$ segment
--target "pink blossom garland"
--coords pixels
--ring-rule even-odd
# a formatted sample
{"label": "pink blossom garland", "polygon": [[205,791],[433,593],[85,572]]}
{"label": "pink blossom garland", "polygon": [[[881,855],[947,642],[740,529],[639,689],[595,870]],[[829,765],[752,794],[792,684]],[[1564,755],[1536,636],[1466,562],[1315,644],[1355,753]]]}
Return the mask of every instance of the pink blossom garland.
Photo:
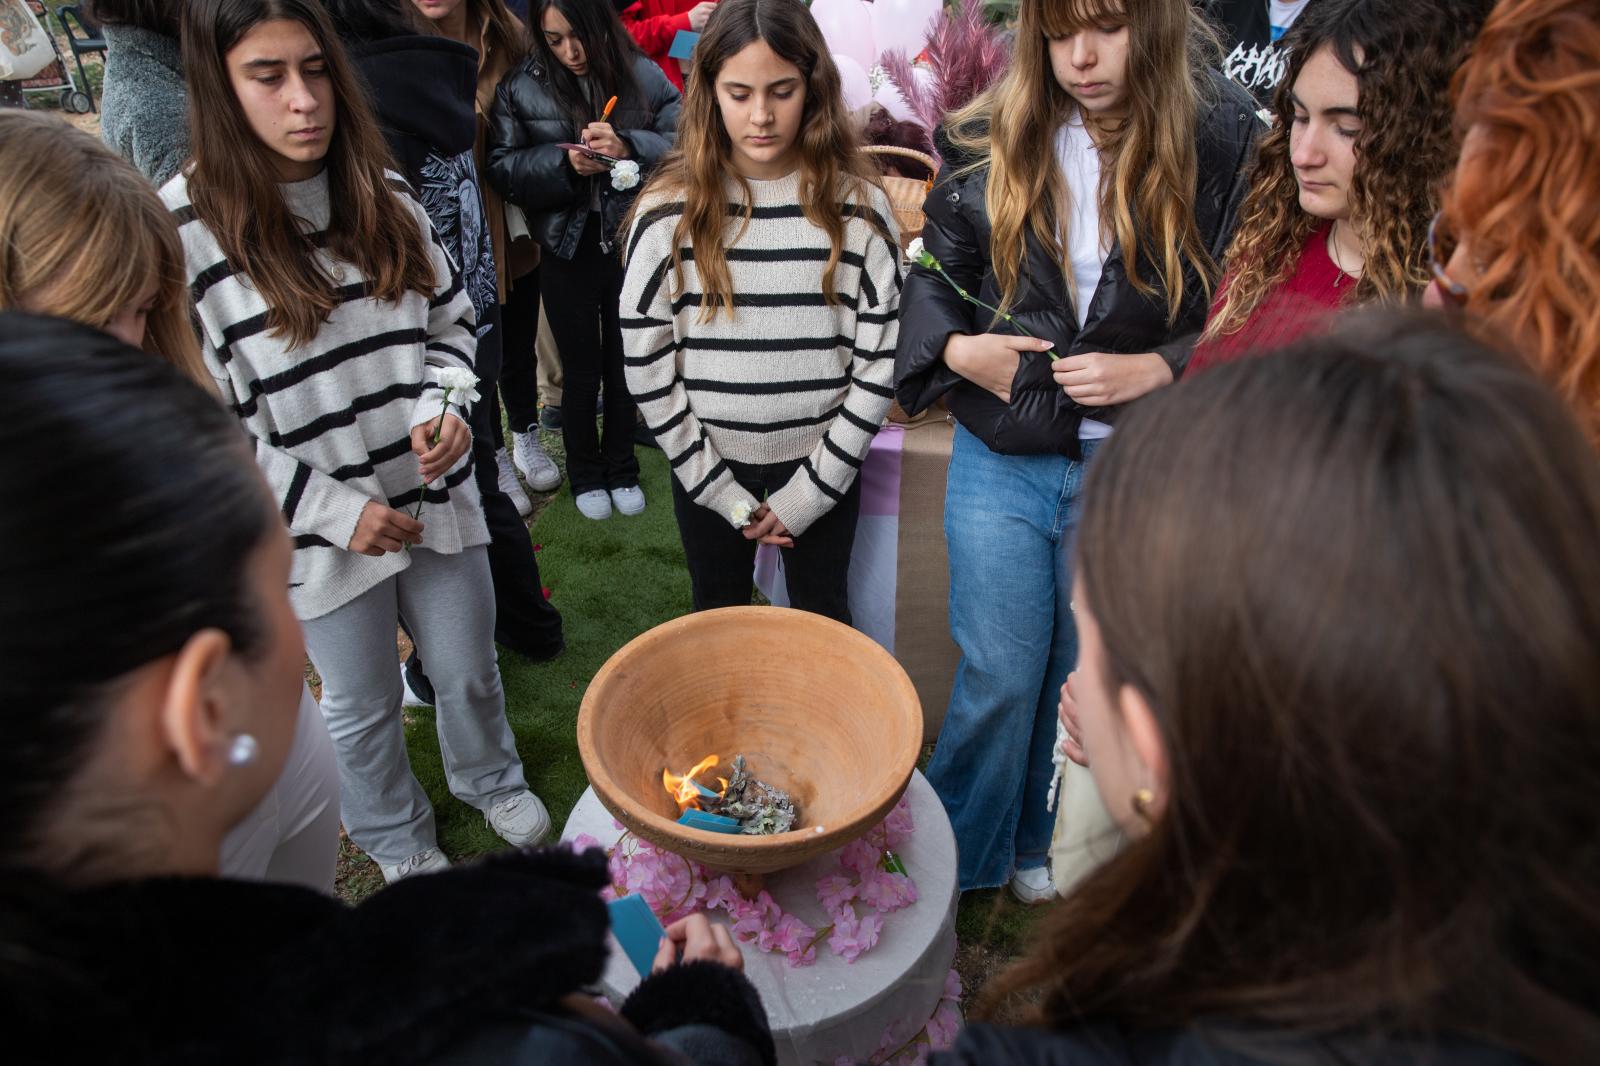
{"label": "pink blossom garland", "polygon": [[872,1054],[862,1060],[843,1055],[835,1060],[834,1066],[922,1066],[930,1052],[949,1049],[963,1024],[960,1006],[962,987],[958,972],[952,968],[947,974],[942,995],[932,1015],[921,1029],[906,1038],[904,1023],[891,1023],[885,1030]]}

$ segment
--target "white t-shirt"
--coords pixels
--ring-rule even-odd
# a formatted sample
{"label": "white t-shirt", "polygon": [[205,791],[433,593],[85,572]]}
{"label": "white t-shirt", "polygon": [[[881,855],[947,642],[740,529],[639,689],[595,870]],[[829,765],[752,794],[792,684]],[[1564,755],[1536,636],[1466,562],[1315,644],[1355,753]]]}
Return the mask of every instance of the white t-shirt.
{"label": "white t-shirt", "polygon": [[[1071,203],[1071,214],[1067,228],[1067,249],[1072,268],[1073,302],[1080,328],[1084,325],[1109,252],[1109,242],[1101,231],[1099,204],[1101,161],[1098,151],[1079,113],[1075,113],[1059,130],[1056,139],[1056,148]],[[1111,434],[1111,425],[1085,417],[1079,428],[1079,440],[1101,439]]]}
{"label": "white t-shirt", "polygon": [[1311,0],[1269,0],[1269,18],[1273,43],[1281,39],[1308,5]]}

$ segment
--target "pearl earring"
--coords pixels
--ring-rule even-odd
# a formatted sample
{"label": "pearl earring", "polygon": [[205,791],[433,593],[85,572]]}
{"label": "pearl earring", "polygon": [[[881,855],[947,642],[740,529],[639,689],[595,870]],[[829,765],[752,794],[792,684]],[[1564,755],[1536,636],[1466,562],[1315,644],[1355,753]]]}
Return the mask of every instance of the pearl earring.
{"label": "pearl earring", "polygon": [[228,754],[228,764],[232,767],[243,767],[253,763],[257,756],[259,749],[257,739],[247,733],[236,734],[231,742]]}

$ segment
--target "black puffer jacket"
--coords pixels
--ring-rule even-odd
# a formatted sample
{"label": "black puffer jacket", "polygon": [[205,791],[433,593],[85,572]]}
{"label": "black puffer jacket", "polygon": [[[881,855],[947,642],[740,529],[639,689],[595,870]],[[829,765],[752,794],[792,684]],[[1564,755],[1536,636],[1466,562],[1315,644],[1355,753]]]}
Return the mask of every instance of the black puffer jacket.
{"label": "black puffer jacket", "polygon": [[614,190],[607,175],[586,178],[576,173],[557,144],[578,142],[581,127],[566,113],[555,94],[542,60],[535,54],[501,80],[490,117],[487,181],[508,200],[524,209],[533,238],[560,258],[570,259],[575,255],[592,201],[591,185],[599,189],[604,248],[609,252],[626,212],[652,169],[674,144],[680,104],[679,94],[654,63],[640,53],[633,56],[633,74],[642,99],[629,95],[620,99],[609,120],[641,169],[640,184],[627,191]]}
{"label": "black puffer jacket", "polygon": [[[953,333],[1021,333],[1003,321],[990,326],[987,314],[965,302],[934,272],[914,266],[904,285],[896,360],[896,394],[904,409],[916,414],[944,395],[960,423],[997,453],[1078,455],[1078,425],[1085,416],[1114,421],[1117,408],[1085,408],[1072,401],[1053,379],[1047,352],[1023,352],[1008,404],[952,371],[941,359],[946,340]],[[1208,294],[1193,268],[1185,268],[1184,298],[1178,319],[1169,326],[1164,293],[1140,294],[1128,280],[1120,244],[1113,242],[1081,331],[1061,269],[1029,235],[1021,287],[1010,311],[1034,336],[1053,341],[1060,356],[1096,351],[1128,353],[1161,352],[1179,376],[1189,348],[1176,342],[1201,329],[1207,312]],[[1198,183],[1195,214],[1200,236],[1214,260],[1221,261],[1246,185],[1244,172],[1261,125],[1249,94],[1213,72],[1209,79],[1211,100],[1197,123]],[[991,305],[999,306],[999,292],[990,258],[991,228],[985,205],[988,167],[939,182],[927,197],[923,245],[958,283]],[[1155,264],[1141,251],[1140,278],[1155,280]]]}

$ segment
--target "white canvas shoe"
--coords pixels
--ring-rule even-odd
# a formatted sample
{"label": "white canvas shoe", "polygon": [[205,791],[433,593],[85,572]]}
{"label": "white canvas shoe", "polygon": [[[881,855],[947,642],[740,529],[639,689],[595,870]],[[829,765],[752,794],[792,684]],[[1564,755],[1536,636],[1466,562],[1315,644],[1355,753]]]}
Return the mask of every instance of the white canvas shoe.
{"label": "white canvas shoe", "polygon": [[405,878],[421,874],[435,873],[449,868],[451,864],[438,847],[426,849],[396,864],[378,864],[386,883],[392,884]]}
{"label": "white canvas shoe", "polygon": [[616,510],[623,515],[628,516],[640,514],[645,509],[646,501],[641,486],[634,486],[610,490],[610,499]]}
{"label": "white canvas shoe", "polygon": [[535,431],[513,433],[513,460],[529,488],[537,492],[551,492],[561,484],[562,476],[558,467],[545,450]]}
{"label": "white canvas shoe", "polygon": [[497,481],[499,489],[510,499],[520,516],[525,519],[531,515],[533,508],[530,500],[520,483],[510,455],[507,450],[502,448],[496,451]]}
{"label": "white canvas shoe", "polygon": [[1056,889],[1048,865],[1017,870],[1010,882],[1010,889],[1014,897],[1021,902],[1030,906],[1048,902],[1056,898]]}
{"label": "white canvas shoe", "polygon": [[611,496],[605,489],[595,489],[578,494],[575,499],[578,510],[587,518],[594,520],[602,520],[610,517],[612,510]]}
{"label": "white canvas shoe", "polygon": [[486,814],[486,822],[507,842],[517,846],[527,846],[539,843],[548,833],[551,827],[550,817],[541,800],[530,791],[526,790],[493,806]]}

